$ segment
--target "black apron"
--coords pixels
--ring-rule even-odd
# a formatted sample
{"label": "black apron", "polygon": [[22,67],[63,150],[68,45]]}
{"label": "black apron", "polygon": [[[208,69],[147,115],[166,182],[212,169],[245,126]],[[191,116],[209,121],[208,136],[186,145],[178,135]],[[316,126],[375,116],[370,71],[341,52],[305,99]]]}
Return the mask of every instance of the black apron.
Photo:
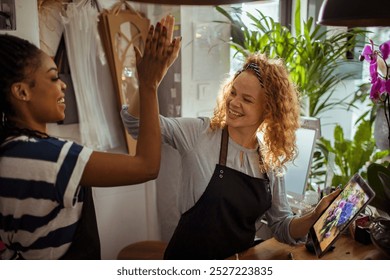
{"label": "black apron", "polygon": [[61,258],[63,260],[101,260],[100,241],[97,224],[96,216],[91,187],[82,187],[84,192],[82,214],[74,236],[74,239],[68,250]]}
{"label": "black apron", "polygon": [[164,254],[164,259],[224,259],[253,246],[256,230],[255,224],[258,218],[264,214],[271,206],[272,197],[268,178],[265,173],[265,179],[255,178],[226,166],[227,153],[229,137],[226,126],[222,134],[219,164],[217,164],[212,177],[205,191],[195,205],[182,215]]}
{"label": "black apron", "polygon": [[[83,205],[81,218],[77,226],[73,241],[68,250],[60,259],[63,260],[101,260],[100,244],[100,240],[98,232],[97,222],[92,193],[92,188],[88,187],[83,187]],[[20,253],[15,253],[14,257],[11,259],[24,260]]]}

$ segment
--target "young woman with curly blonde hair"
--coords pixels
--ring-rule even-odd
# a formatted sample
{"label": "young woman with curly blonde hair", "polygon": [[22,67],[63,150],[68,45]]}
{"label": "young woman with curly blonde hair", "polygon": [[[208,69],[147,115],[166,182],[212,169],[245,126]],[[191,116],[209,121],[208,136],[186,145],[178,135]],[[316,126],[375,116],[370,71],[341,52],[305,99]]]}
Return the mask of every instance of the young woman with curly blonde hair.
{"label": "young woman with curly blonde hair", "polygon": [[[264,158],[265,170],[282,168],[288,162],[294,159],[296,152],[296,136],[295,132],[299,125],[300,106],[299,105],[299,94],[292,82],[290,81],[288,73],[281,59],[269,59],[263,54],[252,55],[248,56],[243,68],[238,72],[224,84],[221,94],[210,125],[212,129],[223,128],[226,124],[227,107],[227,102],[234,91],[234,82],[239,74],[246,70],[250,70],[257,74],[263,90],[264,100],[262,119],[257,131],[263,134],[262,153]],[[266,73],[266,77],[262,78],[261,73]]]}
{"label": "young woman with curly blonde hair", "polygon": [[[293,214],[287,200],[283,173],[284,165],[289,161],[293,160],[296,154],[295,132],[299,125],[299,96],[282,61],[269,59],[263,54],[254,54],[247,57],[244,65],[223,87],[213,117],[187,118],[168,118],[160,115],[160,123],[162,131],[162,141],[177,150],[181,157],[181,184],[179,190],[179,205],[181,217],[165,251],[165,259],[224,259],[241,252],[254,245],[257,221],[264,215],[275,238],[282,242],[292,244],[303,242],[312,224],[337,193],[333,193],[323,199],[312,212],[299,218]],[[130,133],[137,136],[137,117],[131,116],[132,108],[122,110],[122,118]]]}

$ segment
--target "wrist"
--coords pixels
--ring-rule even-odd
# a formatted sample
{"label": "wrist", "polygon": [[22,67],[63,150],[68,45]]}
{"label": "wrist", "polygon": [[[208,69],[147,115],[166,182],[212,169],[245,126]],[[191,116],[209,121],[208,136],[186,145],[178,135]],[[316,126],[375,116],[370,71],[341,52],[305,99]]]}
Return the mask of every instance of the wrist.
{"label": "wrist", "polygon": [[139,87],[139,91],[142,92],[157,92],[157,91],[158,86],[157,85],[147,84],[140,84]]}
{"label": "wrist", "polygon": [[318,219],[321,214],[316,207],[309,213],[309,217],[308,218],[311,224],[314,224],[317,219]]}

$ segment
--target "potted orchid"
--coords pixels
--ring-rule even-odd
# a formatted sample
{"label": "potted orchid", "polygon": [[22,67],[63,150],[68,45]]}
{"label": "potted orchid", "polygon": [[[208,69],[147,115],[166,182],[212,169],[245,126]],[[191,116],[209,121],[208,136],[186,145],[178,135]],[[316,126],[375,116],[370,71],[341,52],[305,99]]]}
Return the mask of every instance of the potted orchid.
{"label": "potted orchid", "polygon": [[[375,129],[378,133],[378,130],[383,130],[387,136],[387,142],[384,146],[376,145],[380,148],[389,148],[390,144],[390,96],[389,98],[390,90],[390,69],[387,60],[390,55],[390,40],[382,43],[377,50],[372,40],[370,40],[370,44],[367,44],[363,49],[360,60],[369,62],[370,81],[371,83],[370,94],[370,98],[378,107],[376,118]],[[385,125],[381,127],[381,120],[383,120],[383,115],[386,121]],[[376,136],[379,145],[381,138]]]}
{"label": "potted orchid", "polygon": [[[386,134],[387,138],[387,142],[382,146],[378,144],[381,140],[378,134],[376,137],[378,147],[389,149],[390,145],[390,69],[387,60],[390,55],[390,40],[382,43],[377,50],[372,40],[370,40],[370,44],[365,45],[359,60],[369,62],[370,81],[371,83],[370,94],[370,98],[378,108],[375,121],[375,131],[380,130]],[[389,217],[390,213],[390,166],[384,164],[372,163],[368,166],[367,173],[368,181],[370,185],[374,190],[376,194],[375,198],[370,204],[383,213],[372,222],[370,232],[373,243],[383,251],[390,256],[390,221]],[[382,121],[384,115],[386,122]],[[384,125],[379,124],[384,123]]]}

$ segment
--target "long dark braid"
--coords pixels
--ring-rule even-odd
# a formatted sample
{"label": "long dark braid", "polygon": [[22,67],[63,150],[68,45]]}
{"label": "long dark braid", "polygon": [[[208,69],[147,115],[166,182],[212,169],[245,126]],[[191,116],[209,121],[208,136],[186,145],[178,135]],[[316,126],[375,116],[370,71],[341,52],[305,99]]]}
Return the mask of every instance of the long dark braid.
{"label": "long dark braid", "polygon": [[4,141],[6,137],[14,135],[28,135],[42,137],[44,136],[38,132],[25,129],[18,129],[13,123],[9,121],[8,116],[13,116],[15,113],[10,101],[11,88],[12,84],[22,81],[27,79],[29,73],[33,72],[40,66],[41,50],[28,41],[8,34],[0,34],[0,117],[0,144]]}

